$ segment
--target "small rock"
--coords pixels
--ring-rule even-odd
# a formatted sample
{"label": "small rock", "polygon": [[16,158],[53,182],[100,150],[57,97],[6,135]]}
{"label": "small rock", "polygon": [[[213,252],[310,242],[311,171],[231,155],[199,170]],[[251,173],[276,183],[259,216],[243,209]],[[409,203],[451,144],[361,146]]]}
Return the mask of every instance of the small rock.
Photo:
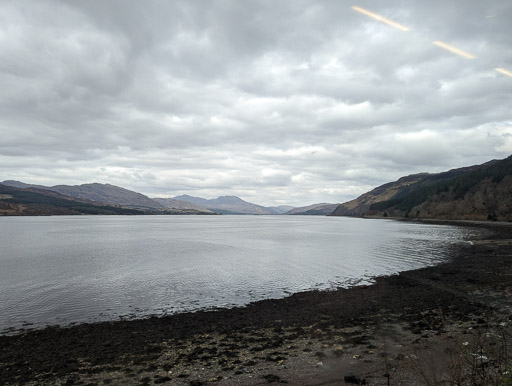
{"label": "small rock", "polygon": [[173,379],[167,376],[163,376],[165,377],[155,377],[153,381],[156,384],[164,383],[169,381]]}
{"label": "small rock", "polygon": [[334,350],[333,351],[334,355],[339,357],[340,356],[344,355],[343,354],[343,350],[341,349],[336,349]]}
{"label": "small rock", "polygon": [[287,381],[282,379],[278,376],[273,374],[267,374],[262,376],[262,378],[268,383],[275,383],[273,382],[280,383],[287,383]]}
{"label": "small rock", "polygon": [[366,382],[365,378],[361,376],[355,375],[353,373],[349,373],[344,376],[344,382],[346,383],[353,384],[364,385],[367,383]]}

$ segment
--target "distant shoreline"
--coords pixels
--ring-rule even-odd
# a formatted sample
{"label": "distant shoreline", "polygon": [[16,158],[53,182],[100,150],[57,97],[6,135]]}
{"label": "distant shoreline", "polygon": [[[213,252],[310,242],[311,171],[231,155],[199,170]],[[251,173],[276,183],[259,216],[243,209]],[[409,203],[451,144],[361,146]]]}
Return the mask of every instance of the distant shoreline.
{"label": "distant shoreline", "polygon": [[[282,299],[263,300],[239,308],[192,312],[158,318],[85,324],[68,327],[49,327],[12,336],[0,336],[0,384],[35,382],[52,383],[73,381],[98,382],[106,380],[131,383],[135,381],[189,385],[192,381],[230,385],[235,383],[254,384],[281,380],[296,384],[321,384],[313,382],[338,382],[351,371],[375,382],[383,379],[384,358],[397,369],[393,374],[394,379],[413,380],[417,370],[403,359],[411,353],[440,348],[445,349],[468,328],[491,328],[499,323],[506,323],[512,309],[511,289],[512,265],[512,224],[446,220],[420,220],[441,225],[462,225],[486,230],[485,238],[472,240],[474,244],[451,246],[451,260],[436,266],[403,272],[397,275],[376,278],[376,284],[332,291],[307,291]],[[446,364],[440,363],[439,375],[448,371],[444,354]]]}

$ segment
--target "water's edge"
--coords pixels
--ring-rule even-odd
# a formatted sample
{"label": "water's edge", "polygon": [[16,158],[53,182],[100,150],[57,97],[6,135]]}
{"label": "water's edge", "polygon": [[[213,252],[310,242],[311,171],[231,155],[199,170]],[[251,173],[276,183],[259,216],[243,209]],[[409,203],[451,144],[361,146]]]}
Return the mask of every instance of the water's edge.
{"label": "water's edge", "polygon": [[457,226],[477,230],[477,233],[472,233],[470,238],[445,246],[452,250],[448,252],[449,258],[436,264],[408,270],[401,271],[388,275],[378,275],[354,280],[347,285],[328,288],[313,288],[287,294],[281,297],[271,297],[249,302],[242,305],[197,307],[193,309],[170,312],[157,313],[116,315],[112,318],[104,319],[92,317],[90,321],[53,324],[37,324],[27,323],[21,328],[9,327],[0,331],[0,336],[11,336],[49,329],[67,329],[79,326],[97,326],[105,324],[111,325],[118,323],[142,322],[157,318],[164,320],[168,318],[206,313],[217,313],[228,310],[244,309],[268,302],[280,302],[293,297],[306,297],[313,294],[356,290],[374,285],[378,281],[393,276],[417,272],[434,268],[438,269],[447,264],[467,245],[471,245],[474,241],[491,237],[499,227],[508,227],[512,228],[512,224],[483,222],[477,221],[433,219],[420,220],[416,219],[386,219],[386,221],[395,221],[425,224]]}

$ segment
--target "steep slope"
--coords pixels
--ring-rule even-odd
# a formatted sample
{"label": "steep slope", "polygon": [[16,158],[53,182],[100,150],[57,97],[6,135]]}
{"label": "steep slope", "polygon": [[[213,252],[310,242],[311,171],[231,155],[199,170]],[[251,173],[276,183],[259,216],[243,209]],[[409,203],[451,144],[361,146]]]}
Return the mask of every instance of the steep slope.
{"label": "steep slope", "polygon": [[432,218],[467,219],[480,220],[501,220],[512,221],[512,157],[499,161],[494,160],[483,164],[436,174],[428,174],[405,177],[393,183],[387,184],[361,196],[357,199],[337,207],[332,215],[365,216],[382,216]]}
{"label": "steep slope", "polygon": [[314,204],[307,206],[294,208],[284,214],[288,215],[328,215],[332,213],[336,208],[339,204],[320,203],[318,204]]}
{"label": "steep slope", "polygon": [[460,195],[455,185],[450,186],[447,191],[441,191],[431,196],[424,202],[409,209],[407,207],[399,211],[406,216],[425,218],[450,218],[480,220],[487,220],[512,221],[512,175],[509,174],[499,181],[491,177],[483,179],[467,188],[467,190]]}
{"label": "steep slope", "polygon": [[255,214],[262,215],[275,214],[270,210],[262,206],[247,202],[235,196],[223,196],[213,199],[206,199],[185,195],[174,197],[174,199],[187,201],[208,209],[221,213],[238,214]]}
{"label": "steep slope", "polygon": [[60,185],[49,187],[38,185],[31,185],[16,181],[5,181],[1,183],[7,186],[22,188],[34,188],[53,191],[63,195],[79,199],[83,199],[100,203],[136,208],[151,209],[164,209],[164,206],[142,194],[109,184],[93,183],[73,186],[65,185]]}
{"label": "steep slope", "polygon": [[394,182],[388,183],[378,187],[369,192],[365,193],[357,198],[342,204],[338,205],[332,213],[335,216],[353,216],[357,217],[363,215],[369,211],[371,205],[381,202],[389,200],[396,196],[400,191],[409,186],[417,183],[423,180],[428,174],[417,174],[400,178],[400,179]]}

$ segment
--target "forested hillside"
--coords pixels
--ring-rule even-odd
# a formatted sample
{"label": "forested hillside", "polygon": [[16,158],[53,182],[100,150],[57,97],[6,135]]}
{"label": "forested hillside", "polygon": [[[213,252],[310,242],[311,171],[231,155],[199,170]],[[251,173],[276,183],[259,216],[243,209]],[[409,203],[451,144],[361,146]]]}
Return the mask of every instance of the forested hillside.
{"label": "forested hillside", "polygon": [[436,218],[512,221],[512,156],[498,162],[494,160],[483,164],[436,174],[421,174],[404,177],[393,183],[386,184],[371,191],[350,202],[338,206],[332,215],[359,216],[366,216]]}

